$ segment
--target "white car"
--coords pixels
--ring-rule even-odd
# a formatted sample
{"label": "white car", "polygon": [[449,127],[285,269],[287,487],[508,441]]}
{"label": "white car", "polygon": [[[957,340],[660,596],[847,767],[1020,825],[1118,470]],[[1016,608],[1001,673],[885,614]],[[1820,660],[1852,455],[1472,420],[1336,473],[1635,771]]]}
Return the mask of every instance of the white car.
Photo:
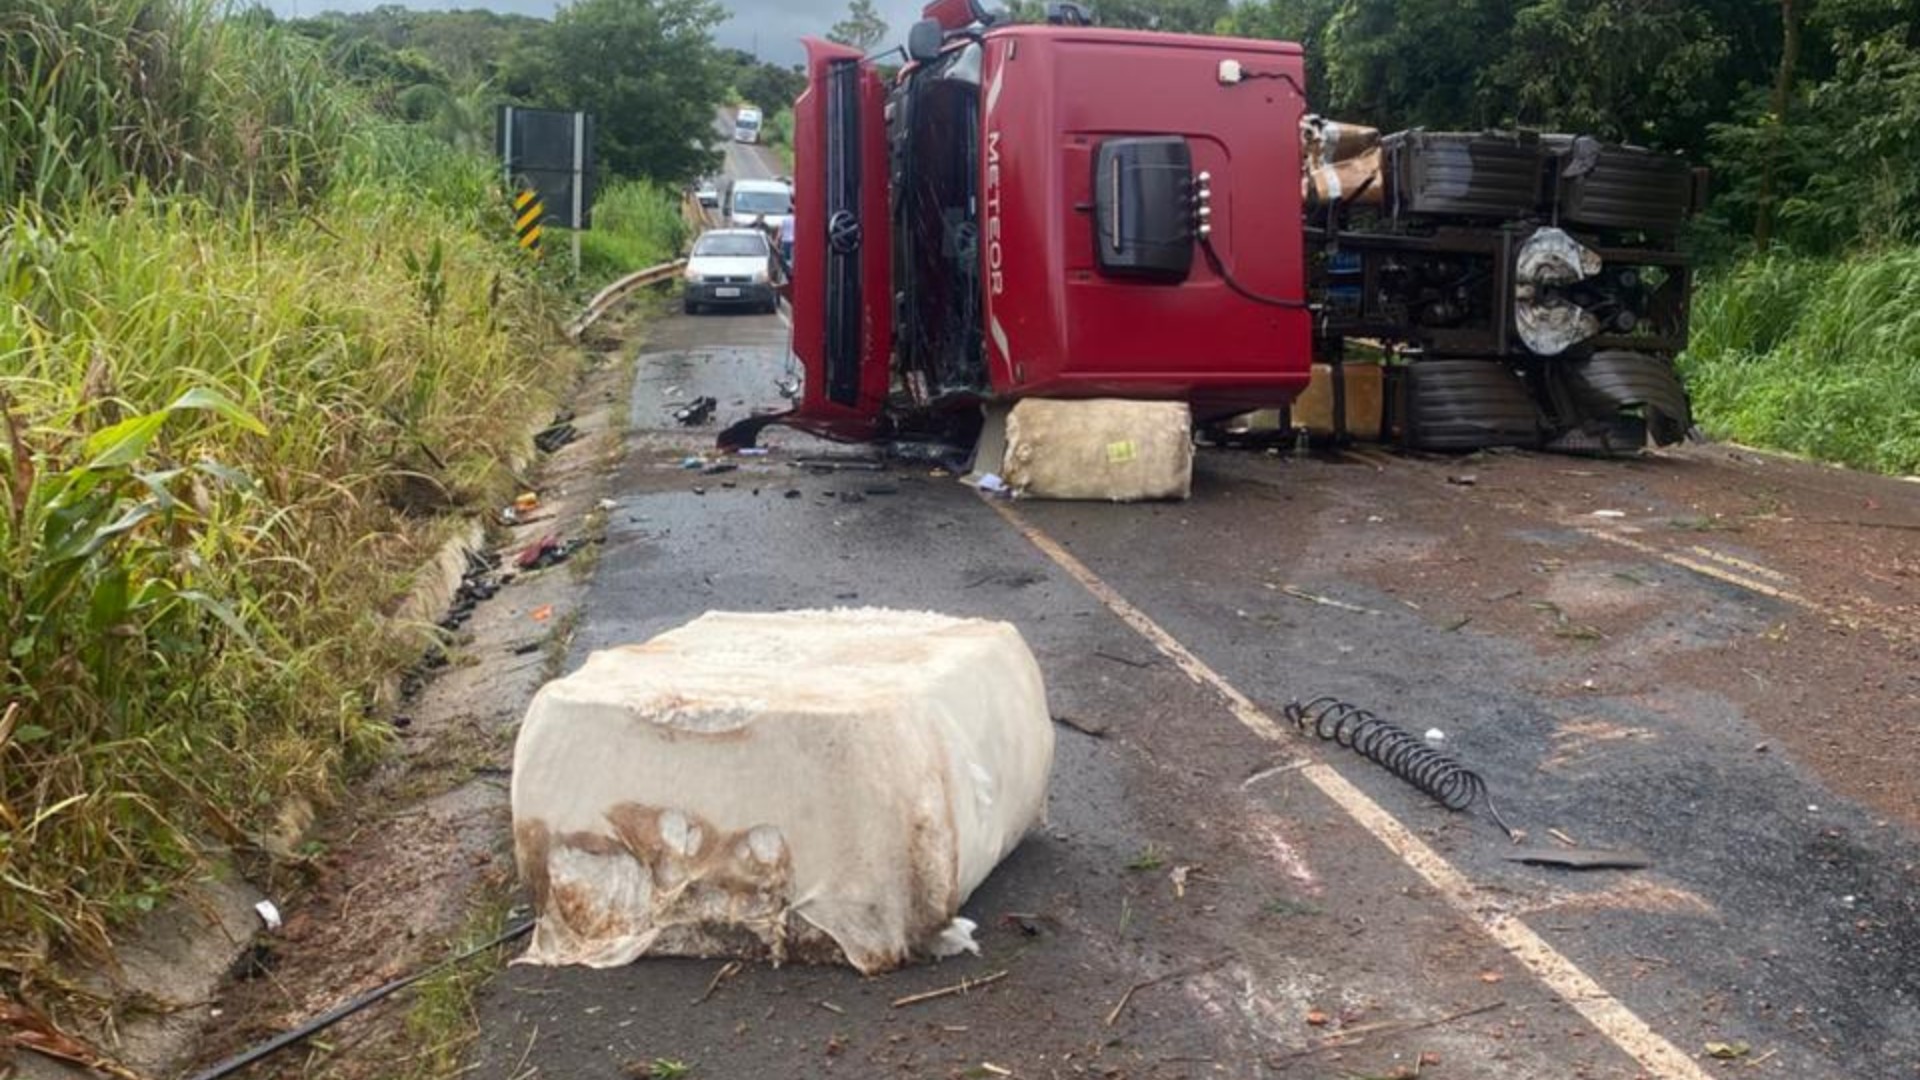
{"label": "white car", "polygon": [[772,249],[765,233],[757,229],[709,229],[695,243],[684,271],[683,309],[689,314],[696,314],[708,307],[742,307],[772,313],[776,308],[776,296],[772,280]]}
{"label": "white car", "polygon": [[739,179],[733,182],[727,193],[725,215],[729,224],[737,228],[760,227],[776,232],[793,213],[793,194],[790,186],[777,180]]}

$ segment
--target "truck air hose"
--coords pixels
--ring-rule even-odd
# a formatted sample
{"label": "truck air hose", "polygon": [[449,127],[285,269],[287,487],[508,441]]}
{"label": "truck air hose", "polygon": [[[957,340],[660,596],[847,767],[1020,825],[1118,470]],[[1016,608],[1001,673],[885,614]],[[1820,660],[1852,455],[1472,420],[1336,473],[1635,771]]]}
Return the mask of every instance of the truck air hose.
{"label": "truck air hose", "polygon": [[1203,236],[1198,240],[1209,265],[1233,292],[1251,301],[1265,305],[1292,310],[1314,311],[1313,305],[1303,301],[1272,297],[1258,293],[1242,285],[1230,272],[1212,244],[1210,238]]}
{"label": "truck air hose", "polygon": [[1326,695],[1302,704],[1295,700],[1286,706],[1283,715],[1299,729],[1352,750],[1379,765],[1455,812],[1469,809],[1477,800],[1485,802],[1494,821],[1512,839],[1519,839],[1498,811],[1482,778],[1448,754],[1427,744],[1424,740],[1360,707]]}

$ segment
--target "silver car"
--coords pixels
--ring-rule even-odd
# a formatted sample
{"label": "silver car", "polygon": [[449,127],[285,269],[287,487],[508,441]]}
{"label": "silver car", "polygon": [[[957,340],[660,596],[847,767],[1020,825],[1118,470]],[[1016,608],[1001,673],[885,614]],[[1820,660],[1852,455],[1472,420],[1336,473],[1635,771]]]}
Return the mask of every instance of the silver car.
{"label": "silver car", "polygon": [[760,229],[709,229],[695,243],[684,272],[683,308],[689,314],[696,314],[708,307],[740,307],[771,313],[776,310],[776,296],[772,279],[772,250],[768,237]]}

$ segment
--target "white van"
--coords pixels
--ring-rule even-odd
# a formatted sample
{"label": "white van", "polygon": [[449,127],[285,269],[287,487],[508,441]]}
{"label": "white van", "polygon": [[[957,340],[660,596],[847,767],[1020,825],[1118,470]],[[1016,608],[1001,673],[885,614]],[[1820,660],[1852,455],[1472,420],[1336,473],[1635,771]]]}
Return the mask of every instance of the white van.
{"label": "white van", "polygon": [[778,230],[793,213],[792,190],[788,184],[777,180],[740,179],[732,182],[727,192],[724,209],[727,220],[732,227],[741,228],[760,226],[770,230]]}
{"label": "white van", "polygon": [[736,112],[733,140],[743,143],[756,143],[762,122],[762,114],[758,108],[751,106],[742,106]]}

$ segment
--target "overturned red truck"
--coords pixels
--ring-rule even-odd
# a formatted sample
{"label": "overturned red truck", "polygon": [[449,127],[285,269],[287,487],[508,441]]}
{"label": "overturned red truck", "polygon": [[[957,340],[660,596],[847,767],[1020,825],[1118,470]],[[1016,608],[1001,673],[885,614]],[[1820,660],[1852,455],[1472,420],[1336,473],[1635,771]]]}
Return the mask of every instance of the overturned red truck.
{"label": "overturned red truck", "polygon": [[1700,176],[1675,158],[1580,137],[1520,133],[1375,132],[1322,122],[1309,114],[1302,50],[1292,43],[1093,28],[1068,4],[1043,25],[994,25],[975,0],[935,0],[910,38],[910,61],[890,83],[854,49],[807,40],[809,86],[795,105],[797,231],[792,270],[793,347],[803,378],[790,410],[737,423],[722,440],[743,445],[771,422],[846,441],[966,434],[987,406],[1032,397],[1185,400],[1200,424],[1291,402],[1307,385],[1316,359],[1338,367],[1356,342],[1394,358],[1389,426],[1411,445],[1437,449],[1517,445],[1600,451],[1676,441],[1691,428],[1687,399],[1671,363],[1686,341],[1689,272],[1676,238],[1698,198]]}

